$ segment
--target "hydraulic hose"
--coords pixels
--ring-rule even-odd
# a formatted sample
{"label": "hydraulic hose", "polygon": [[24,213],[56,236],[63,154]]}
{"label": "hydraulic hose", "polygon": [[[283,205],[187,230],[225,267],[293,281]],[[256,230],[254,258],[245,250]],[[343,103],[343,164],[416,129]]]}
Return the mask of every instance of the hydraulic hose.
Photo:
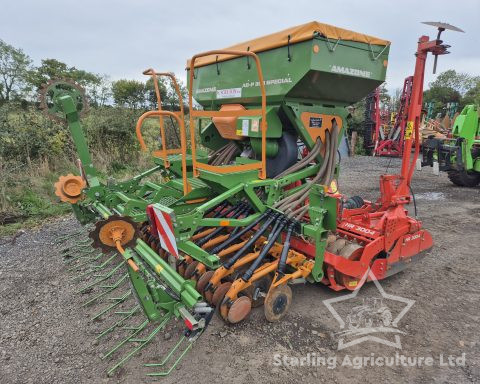
{"label": "hydraulic hose", "polygon": [[[286,205],[282,205],[282,208],[286,213],[304,201],[308,197],[309,191],[314,184],[318,183],[320,179],[322,179],[321,184],[325,185],[329,185],[333,177],[336,164],[336,156],[338,149],[338,126],[334,121],[333,126],[332,133],[327,141],[328,153],[326,149],[326,152],[324,162],[322,164],[322,169],[318,173],[312,180],[308,182],[308,187],[299,192],[303,192],[300,197]],[[306,212],[306,209],[302,215]]]}
{"label": "hydraulic hose", "polygon": [[338,149],[338,127],[336,123],[333,124],[332,135],[331,139],[332,141],[331,146],[332,148],[329,159],[329,165],[328,170],[322,183],[324,185],[330,185],[331,182],[333,178],[336,165],[336,157]]}
{"label": "hydraulic hose", "polygon": [[295,225],[295,221],[291,221],[288,227],[286,235],[281,254],[277,270],[279,274],[283,275],[285,273],[287,256],[290,248],[290,239]]}
{"label": "hydraulic hose", "polygon": [[259,216],[256,220],[234,235],[230,236],[226,241],[220,244],[211,250],[210,251],[211,254],[215,254],[228,247],[229,246],[242,236],[253,228],[258,224],[266,217],[267,217],[272,214],[272,210],[268,210]]}
{"label": "hydraulic hose", "polygon": [[320,153],[322,143],[320,139],[318,137],[316,143],[309,154],[303,159],[289,168],[285,170],[276,176],[275,175],[275,179],[278,179],[282,177],[290,174],[297,171],[297,170],[301,169],[309,163],[314,158]]}
{"label": "hydraulic hose", "polygon": [[290,196],[284,199],[279,202],[279,209],[286,209],[285,205],[294,201],[298,201],[299,197],[305,194],[311,187],[316,182],[322,177],[327,167],[330,154],[330,150],[331,144],[330,139],[330,135],[329,131],[326,131],[325,142],[325,151],[324,160],[321,165],[319,170],[314,178],[306,183],[304,188]]}
{"label": "hydraulic hose", "polygon": [[219,211],[214,215],[216,215],[220,214],[224,208],[225,208],[228,203],[228,201],[224,201],[219,205],[213,207],[209,209],[205,212],[205,215],[207,215],[220,207]]}
{"label": "hydraulic hose", "polygon": [[[214,215],[213,218],[217,218],[222,215],[223,208],[224,210],[228,204],[228,201],[224,201],[220,206],[220,208]],[[194,231],[194,235],[200,232],[206,228],[205,226],[201,226]],[[211,212],[218,208],[219,206],[217,206],[208,210],[205,214],[206,215]]]}
{"label": "hydraulic hose", "polygon": [[[201,247],[203,245],[211,239],[218,235],[219,233],[223,231],[227,227],[221,226],[217,228],[212,232],[206,236],[200,239],[199,240],[196,244]],[[237,218],[244,212],[245,208],[245,203],[240,203],[237,208],[233,211],[233,215],[230,218],[236,219]]]}
{"label": "hydraulic hose", "polygon": [[[244,210],[241,212],[239,216],[245,215],[245,216],[249,214],[252,208],[248,206],[246,206]],[[234,236],[237,232],[241,230],[241,228],[242,227],[238,226],[231,231],[230,236]]]}
{"label": "hydraulic hose", "polygon": [[242,280],[245,281],[249,281],[255,271],[260,265],[267,254],[275,243],[278,236],[281,232],[287,223],[287,218],[283,217],[278,220],[280,222],[278,226],[276,226],[276,230],[270,234],[269,239],[266,245],[265,244],[260,253],[244,274],[243,273]]}
{"label": "hydraulic hose", "polygon": [[279,213],[275,213],[269,217],[259,230],[251,237],[243,247],[236,252],[233,256],[223,263],[223,267],[227,269],[231,268],[240,257],[243,256],[246,251],[255,244],[255,243],[263,234],[268,228],[273,221],[280,220],[278,219]]}

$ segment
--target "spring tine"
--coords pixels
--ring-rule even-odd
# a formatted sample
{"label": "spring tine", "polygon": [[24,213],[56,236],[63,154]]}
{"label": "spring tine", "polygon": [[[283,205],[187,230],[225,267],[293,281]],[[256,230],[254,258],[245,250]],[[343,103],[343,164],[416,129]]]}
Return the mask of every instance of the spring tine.
{"label": "spring tine", "polygon": [[[193,346],[193,342],[189,342],[189,343],[172,365],[171,365],[169,369],[165,371],[148,373],[145,375],[152,377],[159,377],[157,376],[163,377],[169,375],[176,367],[187,353],[192,347]],[[173,353],[178,347],[185,338],[184,336],[180,341],[172,350],[162,362],[157,364],[145,364],[145,366],[151,367],[162,366],[168,361],[173,354]]]}
{"label": "spring tine", "polygon": [[72,272],[77,270],[82,267],[91,263],[92,262],[96,261],[102,257],[103,255],[104,254],[100,253],[96,255],[96,256],[88,258],[87,260],[79,264],[74,265],[74,266],[67,269],[68,272]]}
{"label": "spring tine", "polygon": [[90,266],[89,269],[80,275],[76,276],[74,279],[75,282],[95,273],[97,273],[106,267],[106,266],[118,255],[114,254],[111,256],[101,264],[93,265]]}
{"label": "spring tine", "polygon": [[96,336],[96,340],[98,340],[102,338],[111,332],[116,328],[121,326],[126,320],[130,318],[137,313],[140,308],[137,304],[132,310],[128,311],[119,311],[113,312],[116,314],[123,315],[123,317],[112,325],[106,329],[102,331]]}
{"label": "spring tine", "polygon": [[54,241],[54,244],[57,245],[59,245],[58,244],[77,237],[85,233],[84,227],[79,230],[75,231],[72,233],[57,237]]}
{"label": "spring tine", "polygon": [[95,320],[101,316],[125,301],[131,294],[131,290],[129,290],[122,296],[118,298],[111,298],[109,299],[114,301],[114,302],[90,318],[91,322]]}
{"label": "spring tine", "polygon": [[64,257],[64,263],[66,264],[70,264],[75,261],[83,258],[88,257],[92,254],[96,252],[99,252],[95,249],[90,247],[87,247],[90,249],[86,250],[74,252],[76,253],[75,257],[70,254],[65,254]]}
{"label": "spring tine", "polygon": [[150,363],[144,364],[144,366],[149,367],[157,367],[164,366],[165,364],[170,358],[182,343],[186,338],[184,335],[182,335],[177,343],[164,358],[160,363]]}
{"label": "spring tine", "polygon": [[91,268],[98,270],[99,270],[103,269],[106,265],[118,255],[117,253],[113,253],[109,255],[108,259],[103,262],[102,264],[96,265],[91,266]]}
{"label": "spring tine", "polygon": [[97,279],[93,282],[89,284],[85,287],[75,293],[84,293],[95,286],[106,280],[112,276],[118,269],[124,265],[124,262],[122,261],[109,272],[105,274],[101,275],[95,275],[95,276],[100,278]]}
{"label": "spring tine", "polygon": [[145,320],[140,326],[136,327],[134,332],[133,332],[126,338],[121,341],[121,342],[117,344],[111,349],[100,357],[103,359],[105,359],[109,357],[125,344],[132,338],[142,331],[148,325],[149,321],[150,320]]}
{"label": "spring tine", "polygon": [[[172,315],[169,311],[162,318],[159,325],[153,330],[147,338],[140,341],[139,340],[140,344],[127,354],[116,364],[107,371],[107,376],[111,376],[114,372],[117,369],[127,361],[131,357],[147,345],[154,337],[160,330],[164,328],[170,319]],[[132,339],[139,332],[134,332],[129,338],[123,341],[119,345],[119,347]],[[149,322],[147,319],[144,324]]]}
{"label": "spring tine", "polygon": [[75,250],[79,248],[85,247],[91,244],[93,242],[92,241],[89,237],[85,238],[86,239],[76,241],[74,244],[66,246],[59,251],[62,253],[69,253],[70,250]]}
{"label": "spring tine", "polygon": [[92,304],[96,301],[103,297],[117,288],[121,286],[125,283],[126,283],[126,279],[128,276],[128,274],[124,274],[121,278],[116,281],[113,285],[102,287],[107,290],[100,293],[91,299],[82,304],[82,308],[88,306]]}

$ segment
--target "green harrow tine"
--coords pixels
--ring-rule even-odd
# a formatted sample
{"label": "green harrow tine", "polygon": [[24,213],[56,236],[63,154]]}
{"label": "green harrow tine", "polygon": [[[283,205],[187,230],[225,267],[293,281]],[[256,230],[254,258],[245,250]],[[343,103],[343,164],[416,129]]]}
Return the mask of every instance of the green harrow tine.
{"label": "green harrow tine", "polygon": [[[190,342],[187,346],[178,357],[168,370],[159,372],[153,372],[145,374],[151,377],[156,377],[161,376],[161,377],[169,375],[176,367],[180,362],[186,354],[192,347],[194,342]],[[144,364],[145,367],[162,367],[168,362],[175,352],[183,342],[183,341],[187,339],[183,334],[178,342],[165,357],[160,363],[152,363]]]}
{"label": "green harrow tine", "polygon": [[[147,320],[140,326],[140,330],[132,333],[132,334],[129,338],[125,339],[115,347],[112,351],[115,351],[127,342],[139,342],[140,344],[122,358],[120,361],[107,371],[107,376],[111,376],[114,372],[117,369],[121,366],[131,357],[147,345],[154,337],[158,332],[164,328],[172,316],[172,314],[168,312],[163,317],[160,323],[150,334],[147,338],[143,339],[134,339],[133,337],[146,327],[149,321]],[[112,354],[110,353],[108,356]]]}
{"label": "green harrow tine", "polygon": [[132,310],[128,311],[118,311],[114,312],[115,314],[120,315],[124,315],[124,317],[119,320],[112,325],[108,328],[99,333],[96,337],[96,341],[102,338],[114,330],[118,327],[120,327],[124,322],[125,321],[130,318],[137,313],[140,308],[137,304]]}
{"label": "green harrow tine", "polygon": [[105,261],[102,264],[89,266],[91,267],[89,269],[80,275],[76,276],[73,280],[76,281],[83,279],[85,277],[100,271],[100,270],[105,268],[109,263],[111,261],[118,255],[114,254],[111,256]]}
{"label": "green harrow tine", "polygon": [[130,334],[126,339],[124,339],[101,357],[103,359],[107,358],[109,357],[125,344],[129,341],[128,340],[132,338],[142,331],[148,324],[150,320],[146,320],[139,326],[135,327],[135,331]]}
{"label": "green harrow tine", "polygon": [[107,300],[113,301],[115,301],[114,302],[93,316],[90,320],[93,321],[95,320],[112,309],[124,302],[131,294],[131,290],[128,290],[123,296],[115,298],[110,298]]}
{"label": "green harrow tine", "polygon": [[100,286],[100,288],[105,289],[107,289],[91,299],[82,304],[82,308],[90,305],[110,292],[111,292],[117,288],[125,283],[128,276],[128,272],[119,279],[113,284],[111,285]]}
{"label": "green harrow tine", "polygon": [[122,261],[109,272],[105,274],[101,275],[93,275],[100,278],[96,280],[90,284],[75,293],[84,293],[95,286],[106,280],[112,276],[118,269],[124,265],[124,262]]}
{"label": "green harrow tine", "polygon": [[78,268],[80,268],[91,263],[92,262],[96,261],[102,257],[103,255],[104,254],[100,253],[96,255],[96,256],[88,258],[87,261],[84,262],[76,265],[67,269],[68,272],[72,272],[78,270]]}
{"label": "green harrow tine", "polygon": [[70,264],[75,261],[79,259],[91,257],[89,256],[98,251],[90,246],[87,247],[84,248],[88,248],[88,250],[76,251],[76,255],[74,257],[70,254],[64,254],[64,264]]}
{"label": "green harrow tine", "polygon": [[68,253],[73,250],[74,250],[88,246],[92,243],[92,240],[91,239],[87,237],[87,238],[78,241],[72,245],[69,245],[65,247],[60,250],[61,253]]}
{"label": "green harrow tine", "polygon": [[63,235],[58,237],[54,240],[54,244],[57,245],[61,243],[77,237],[85,233],[85,229],[83,228],[81,228],[81,229],[69,234]]}
{"label": "green harrow tine", "polygon": [[91,266],[91,268],[99,270],[103,269],[106,265],[118,255],[117,253],[114,253],[110,255],[108,259],[103,262],[102,264],[96,265]]}

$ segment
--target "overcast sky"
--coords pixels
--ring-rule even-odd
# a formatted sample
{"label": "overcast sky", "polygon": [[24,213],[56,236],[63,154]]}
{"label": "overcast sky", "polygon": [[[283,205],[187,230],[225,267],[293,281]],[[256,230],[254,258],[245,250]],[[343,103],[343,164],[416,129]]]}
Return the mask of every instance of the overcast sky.
{"label": "overcast sky", "polygon": [[[392,44],[387,75],[388,88],[392,90],[402,86],[404,78],[413,72],[415,47],[418,37],[424,33],[432,37],[436,34],[433,28],[419,23],[423,21],[445,21],[464,29],[466,33],[444,32],[444,41],[452,46],[450,55],[440,57],[437,73],[450,68],[480,76],[480,52],[479,48],[480,30],[480,0],[416,0],[381,1],[377,0],[311,0],[263,0],[218,1],[210,0],[155,1],[151,0],[0,0],[0,38],[17,47],[21,47],[38,65],[43,58],[54,58],[81,69],[110,75],[111,79],[130,78],[142,79],[141,71],[150,67],[163,71],[172,71],[185,80],[184,66],[188,57],[203,51],[227,47],[236,43],[314,20],[389,40]],[[431,57],[427,65],[427,83],[433,79]]]}

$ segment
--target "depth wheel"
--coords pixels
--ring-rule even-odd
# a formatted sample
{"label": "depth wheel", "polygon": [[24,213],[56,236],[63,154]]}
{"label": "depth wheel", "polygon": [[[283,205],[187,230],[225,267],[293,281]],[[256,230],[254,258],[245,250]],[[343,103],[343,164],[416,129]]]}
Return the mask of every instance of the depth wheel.
{"label": "depth wheel", "polygon": [[292,298],[292,293],[291,289],[288,285],[284,284],[273,288],[270,290],[264,302],[264,313],[267,321],[272,322],[277,322],[283,318],[286,314],[291,306]]}
{"label": "depth wheel", "polygon": [[229,307],[228,314],[226,319],[230,324],[235,324],[243,320],[248,316],[251,311],[252,303],[251,299],[247,296],[239,296],[234,302],[230,308]]}

